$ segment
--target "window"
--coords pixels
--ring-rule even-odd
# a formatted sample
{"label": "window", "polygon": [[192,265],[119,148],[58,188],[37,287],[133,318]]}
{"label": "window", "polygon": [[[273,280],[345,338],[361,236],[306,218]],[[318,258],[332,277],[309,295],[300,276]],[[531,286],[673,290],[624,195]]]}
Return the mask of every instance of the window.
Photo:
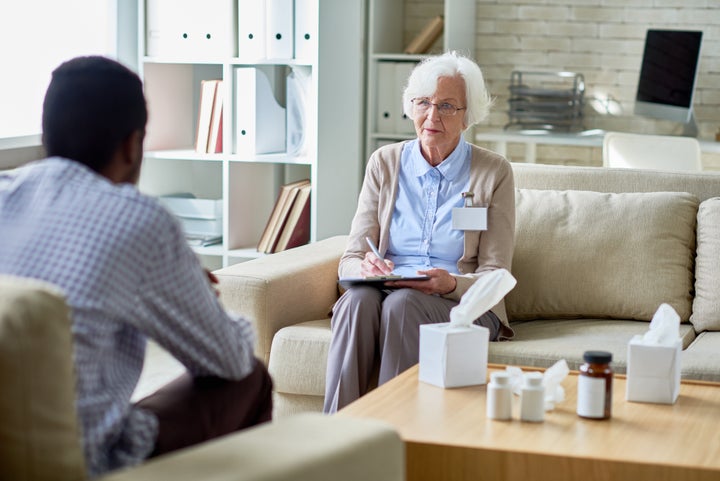
{"label": "window", "polygon": [[117,0],[4,0],[0,6],[0,60],[2,67],[0,78],[0,146],[10,138],[38,135],[41,131],[42,102],[53,70],[63,61],[79,55],[101,54],[116,58],[117,18]]}

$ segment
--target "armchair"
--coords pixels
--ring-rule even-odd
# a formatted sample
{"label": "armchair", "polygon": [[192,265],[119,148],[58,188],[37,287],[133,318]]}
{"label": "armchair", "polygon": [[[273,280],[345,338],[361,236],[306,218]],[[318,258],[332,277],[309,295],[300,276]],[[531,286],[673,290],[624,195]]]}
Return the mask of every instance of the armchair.
{"label": "armchair", "polygon": [[258,335],[257,356],[266,361],[274,383],[274,416],[278,418],[302,412],[321,412],[323,403],[328,346],[330,338],[330,311],[339,294],[337,283],[339,259],[344,252],[347,236],[336,236],[313,243],[214,271],[219,280],[221,299],[227,309],[243,314],[254,322]]}
{"label": "armchair", "polygon": [[[36,480],[71,481],[86,479],[79,425],[75,411],[74,372],[72,357],[71,313],[59,289],[40,281],[0,275],[0,381],[4,388],[0,401],[0,479],[17,481]],[[156,458],[140,465],[117,471],[103,477],[103,481],[148,480],[315,480],[404,480],[404,446],[395,430],[382,422],[329,416],[314,413],[275,421],[190,448]]]}

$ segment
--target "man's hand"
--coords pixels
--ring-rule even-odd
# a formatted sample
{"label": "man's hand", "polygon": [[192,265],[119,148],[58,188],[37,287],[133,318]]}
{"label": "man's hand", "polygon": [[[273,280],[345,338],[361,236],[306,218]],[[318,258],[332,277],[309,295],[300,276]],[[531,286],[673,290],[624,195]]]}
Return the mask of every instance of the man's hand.
{"label": "man's hand", "polygon": [[215,295],[219,297],[220,294],[219,291],[213,286],[219,284],[219,280],[210,270],[206,269],[204,269],[204,270],[209,281],[211,287],[215,293]]}

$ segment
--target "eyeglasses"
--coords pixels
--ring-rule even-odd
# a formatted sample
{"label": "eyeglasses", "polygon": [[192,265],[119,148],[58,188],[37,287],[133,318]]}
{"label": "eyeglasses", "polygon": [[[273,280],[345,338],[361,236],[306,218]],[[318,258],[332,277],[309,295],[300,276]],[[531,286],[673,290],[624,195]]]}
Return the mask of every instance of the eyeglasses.
{"label": "eyeglasses", "polygon": [[432,106],[435,106],[438,112],[442,116],[453,116],[460,110],[465,110],[467,107],[457,107],[449,103],[445,102],[437,104],[432,102],[427,98],[415,98],[411,100],[415,114],[424,114],[429,111]]}

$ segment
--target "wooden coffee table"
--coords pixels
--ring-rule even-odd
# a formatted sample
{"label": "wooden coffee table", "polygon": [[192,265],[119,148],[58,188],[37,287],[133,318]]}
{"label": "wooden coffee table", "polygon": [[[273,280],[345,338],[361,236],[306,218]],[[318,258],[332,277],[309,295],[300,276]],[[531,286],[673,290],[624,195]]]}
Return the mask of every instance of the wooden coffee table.
{"label": "wooden coffee table", "polygon": [[[519,403],[516,395],[512,421],[496,421],[486,418],[485,386],[444,389],[418,381],[417,365],[343,409],[336,415],[380,419],[395,425],[406,444],[407,480],[540,480],[557,481],[628,480],[635,481],[720,480],[720,384],[690,381],[682,383],[679,398],[674,405],[625,402],[625,377],[617,375],[614,380],[612,419],[603,421],[579,418],[576,414],[577,373],[573,372],[563,381],[567,399],[547,413],[544,423],[519,422]],[[505,367],[491,365],[488,373]]]}

